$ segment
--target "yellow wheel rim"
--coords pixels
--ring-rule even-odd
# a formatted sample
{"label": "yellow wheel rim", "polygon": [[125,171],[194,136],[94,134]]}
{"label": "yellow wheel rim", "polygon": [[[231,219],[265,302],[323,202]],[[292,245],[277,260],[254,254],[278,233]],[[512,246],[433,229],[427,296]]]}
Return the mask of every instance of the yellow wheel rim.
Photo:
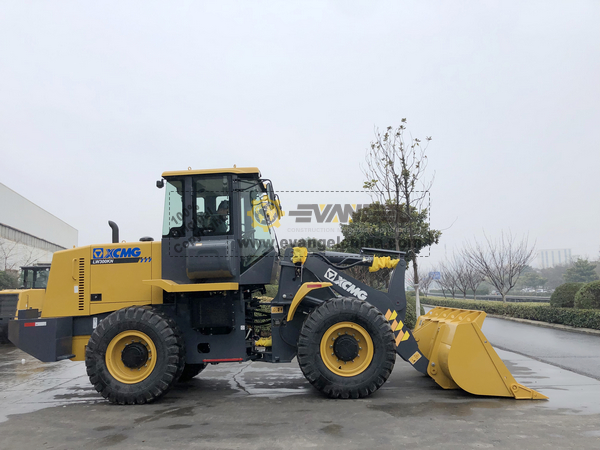
{"label": "yellow wheel rim", "polygon": [[[152,372],[156,364],[156,348],[153,342],[145,333],[134,330],[129,330],[119,334],[112,339],[106,351],[105,360],[109,373],[118,381],[127,384],[136,384],[146,379]],[[123,352],[129,345],[134,345],[138,348],[145,347],[148,356],[133,367],[127,367],[123,360]]]}
{"label": "yellow wheel rim", "polygon": [[[355,376],[363,372],[368,368],[372,361],[374,352],[374,348],[372,340],[368,332],[361,326],[351,322],[340,322],[330,327],[324,334],[321,340],[320,349],[321,358],[328,369],[335,374],[340,376],[347,377]],[[345,361],[336,354],[336,341],[342,337],[346,340],[353,338],[357,346],[356,356],[352,359]]]}

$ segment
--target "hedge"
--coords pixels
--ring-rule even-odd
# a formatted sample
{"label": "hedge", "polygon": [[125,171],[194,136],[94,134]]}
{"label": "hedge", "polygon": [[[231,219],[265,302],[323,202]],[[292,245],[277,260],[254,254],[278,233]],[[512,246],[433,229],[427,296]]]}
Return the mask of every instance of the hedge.
{"label": "hedge", "polygon": [[[414,296],[407,296],[407,305],[406,314],[404,322],[408,329],[414,329],[416,322],[417,317],[416,316],[416,300]],[[425,313],[423,306],[423,301],[420,297],[421,309],[421,315],[424,315]]]}
{"label": "hedge", "polygon": [[550,305],[554,307],[573,308],[575,296],[580,289],[585,285],[585,283],[581,283],[565,283],[557,287],[550,297]]}
{"label": "hedge", "polygon": [[583,309],[561,308],[531,303],[506,303],[494,301],[478,301],[435,298],[430,297],[425,299],[421,300],[424,304],[447,307],[476,310],[482,310],[489,314],[539,321],[550,323],[561,324],[574,327],[600,330],[600,311],[596,310]]}

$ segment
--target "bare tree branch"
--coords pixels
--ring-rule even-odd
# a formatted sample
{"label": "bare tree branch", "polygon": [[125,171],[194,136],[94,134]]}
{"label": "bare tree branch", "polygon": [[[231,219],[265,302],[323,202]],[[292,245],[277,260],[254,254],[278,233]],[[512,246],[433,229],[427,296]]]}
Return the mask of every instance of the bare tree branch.
{"label": "bare tree branch", "polygon": [[518,243],[510,232],[506,235],[503,231],[499,240],[491,240],[484,234],[486,243],[482,244],[475,240],[473,244],[469,244],[463,251],[465,260],[473,270],[477,271],[491,283],[502,296],[504,302],[509,291],[514,287],[525,267],[533,258],[534,246],[529,247],[526,236]]}
{"label": "bare tree branch", "polygon": [[[429,288],[433,280],[430,276],[428,271],[424,271],[420,267],[418,271],[419,288],[426,296],[429,292]],[[416,290],[414,272],[408,271],[406,277],[407,285]]]}
{"label": "bare tree branch", "polygon": [[0,270],[9,271],[18,271],[21,266],[33,264],[41,259],[45,253],[44,251],[27,245],[20,241],[14,241],[0,238]]}
{"label": "bare tree branch", "polygon": [[457,290],[456,275],[454,269],[448,262],[440,263],[440,279],[437,281],[446,297],[445,291],[448,291],[452,298],[454,298]]}

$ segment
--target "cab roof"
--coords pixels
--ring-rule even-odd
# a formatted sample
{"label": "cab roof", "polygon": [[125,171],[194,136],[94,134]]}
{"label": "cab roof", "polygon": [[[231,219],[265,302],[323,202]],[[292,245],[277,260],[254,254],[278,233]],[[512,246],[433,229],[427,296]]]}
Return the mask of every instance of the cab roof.
{"label": "cab roof", "polygon": [[210,169],[192,170],[190,167],[188,170],[176,171],[171,171],[163,172],[162,177],[179,176],[197,175],[210,174],[258,174],[260,177],[260,172],[258,168],[254,167],[242,167],[238,168],[234,167],[232,168]]}

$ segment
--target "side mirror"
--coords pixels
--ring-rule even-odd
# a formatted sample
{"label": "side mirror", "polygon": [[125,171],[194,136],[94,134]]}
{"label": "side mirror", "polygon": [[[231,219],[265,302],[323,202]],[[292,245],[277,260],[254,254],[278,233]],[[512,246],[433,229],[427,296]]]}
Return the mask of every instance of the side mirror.
{"label": "side mirror", "polygon": [[278,195],[274,191],[273,186],[271,181],[267,179],[262,179],[263,185],[267,192],[267,197],[272,205],[277,208],[277,212],[280,218],[283,214],[281,208],[281,204],[280,204]]}
{"label": "side mirror", "polygon": [[273,203],[275,203],[276,197],[275,199],[275,195],[271,182],[269,181],[266,185],[267,193],[269,200]]}
{"label": "side mirror", "polygon": [[156,183],[157,189],[158,187],[160,189],[164,187],[164,179],[160,179],[162,180],[158,180]]}

